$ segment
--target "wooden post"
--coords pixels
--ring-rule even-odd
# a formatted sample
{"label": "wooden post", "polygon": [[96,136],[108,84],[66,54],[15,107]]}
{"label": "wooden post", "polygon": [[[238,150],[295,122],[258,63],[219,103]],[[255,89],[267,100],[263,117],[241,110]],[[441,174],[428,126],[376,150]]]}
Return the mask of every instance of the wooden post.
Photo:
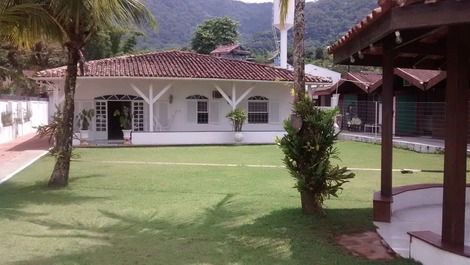
{"label": "wooden post", "polygon": [[445,148],[444,171],[443,211],[442,222],[442,238],[443,242],[456,246],[464,247],[465,217],[466,168],[466,148],[467,118],[468,108],[467,97],[470,84],[470,70],[469,61],[470,31],[467,26],[450,26],[447,41],[447,78],[446,97]]}
{"label": "wooden post", "polygon": [[393,107],[394,85],[394,66],[393,68],[394,53],[391,48],[384,47],[383,64],[383,79],[382,100],[383,104],[382,109],[382,128],[381,151],[381,189],[379,198],[374,197],[374,221],[390,222],[391,218],[392,188],[392,169],[393,147]]}
{"label": "wooden post", "polygon": [[393,141],[393,108],[394,86],[394,72],[393,63],[394,55],[390,48],[389,50],[384,50],[383,63],[383,82],[382,99],[383,103],[382,118],[382,133],[381,156],[381,195],[387,197],[392,197],[392,175]]}

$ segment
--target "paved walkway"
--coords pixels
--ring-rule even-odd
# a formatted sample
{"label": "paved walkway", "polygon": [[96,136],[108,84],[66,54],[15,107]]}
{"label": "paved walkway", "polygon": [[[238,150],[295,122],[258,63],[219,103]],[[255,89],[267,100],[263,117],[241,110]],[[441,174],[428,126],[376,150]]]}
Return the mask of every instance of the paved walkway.
{"label": "paved walkway", "polygon": [[40,138],[34,134],[30,134],[16,139],[14,141],[3,144],[0,144],[0,183],[4,182],[23,169],[47,153],[49,147],[48,138]]}

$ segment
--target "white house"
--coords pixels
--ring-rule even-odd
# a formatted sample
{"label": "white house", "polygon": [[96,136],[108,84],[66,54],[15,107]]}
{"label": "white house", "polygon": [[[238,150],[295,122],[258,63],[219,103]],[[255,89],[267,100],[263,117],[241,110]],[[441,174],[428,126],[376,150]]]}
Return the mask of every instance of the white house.
{"label": "white house", "polygon": [[[229,144],[235,142],[231,124],[225,116],[228,112],[237,107],[245,109],[249,118],[243,129],[244,143],[273,143],[274,136],[283,136],[283,120],[290,116],[292,99],[291,92],[293,73],[287,70],[250,62],[214,57],[187,52],[173,51],[130,56],[124,56],[87,62],[77,81],[76,100],[76,114],[83,109],[95,109],[95,115],[90,130],[90,139],[92,143],[103,144],[122,141],[122,134],[118,118],[113,115],[114,111],[126,106],[132,109],[132,143],[138,145],[221,144]],[[64,99],[62,89],[64,81],[65,66],[36,73],[34,78],[47,87],[51,94],[51,106],[61,104]],[[306,75],[306,82],[310,85],[331,82],[327,79]]]}

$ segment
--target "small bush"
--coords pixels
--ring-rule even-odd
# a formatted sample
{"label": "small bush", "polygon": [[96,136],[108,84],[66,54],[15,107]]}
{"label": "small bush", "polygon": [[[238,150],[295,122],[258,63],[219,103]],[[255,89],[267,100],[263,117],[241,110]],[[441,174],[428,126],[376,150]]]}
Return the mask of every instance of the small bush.
{"label": "small bush", "polygon": [[[306,97],[294,104],[294,113],[301,121],[300,131],[293,127],[292,120],[286,120],[284,127],[288,134],[281,139],[276,140],[285,155],[284,162],[292,177],[296,179],[296,187],[302,194],[302,199],[306,196],[311,197],[307,199],[313,200],[313,213],[324,214],[323,209],[323,201],[331,196],[337,197],[339,193],[342,189],[342,185],[354,177],[354,174],[348,171],[346,167],[332,166],[330,159],[337,156],[337,150],[334,146],[337,136],[334,127],[334,121],[337,111],[325,111],[317,108],[312,100]],[[312,213],[312,211],[307,210],[306,212]]]}

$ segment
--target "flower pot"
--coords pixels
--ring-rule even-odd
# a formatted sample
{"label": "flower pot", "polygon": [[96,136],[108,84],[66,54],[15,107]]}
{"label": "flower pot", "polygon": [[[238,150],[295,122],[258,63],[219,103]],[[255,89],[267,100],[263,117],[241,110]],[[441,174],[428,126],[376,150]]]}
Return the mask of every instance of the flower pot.
{"label": "flower pot", "polygon": [[122,130],[123,134],[124,142],[124,144],[131,144],[131,134],[132,130]]}
{"label": "flower pot", "polygon": [[234,137],[235,143],[237,143],[237,144],[242,142],[243,140],[243,133],[241,132],[235,132]]}
{"label": "flower pot", "polygon": [[313,192],[309,190],[305,191],[300,191],[301,197],[301,204],[303,213],[308,214],[321,214],[322,212],[321,206],[315,201],[315,197]]}
{"label": "flower pot", "polygon": [[89,135],[89,130],[80,130],[80,144],[83,145],[88,145]]}

